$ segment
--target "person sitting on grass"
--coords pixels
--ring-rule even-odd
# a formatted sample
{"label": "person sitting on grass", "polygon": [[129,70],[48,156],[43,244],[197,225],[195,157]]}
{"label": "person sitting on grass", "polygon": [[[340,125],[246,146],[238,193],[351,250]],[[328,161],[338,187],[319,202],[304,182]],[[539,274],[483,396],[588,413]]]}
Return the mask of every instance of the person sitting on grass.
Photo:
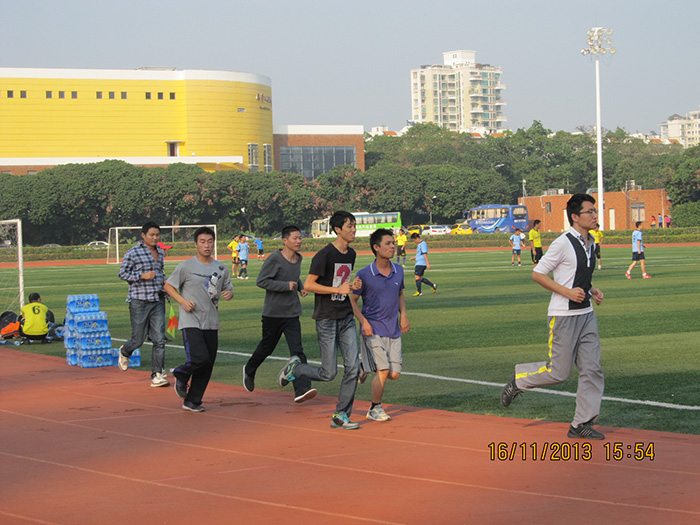
{"label": "person sitting on grass", "polygon": [[42,303],[40,295],[36,292],[29,295],[29,303],[24,306],[21,310],[19,331],[22,338],[23,336],[22,344],[28,344],[33,340],[49,343],[51,339],[47,339],[48,334],[51,327],[55,321],[54,314]]}

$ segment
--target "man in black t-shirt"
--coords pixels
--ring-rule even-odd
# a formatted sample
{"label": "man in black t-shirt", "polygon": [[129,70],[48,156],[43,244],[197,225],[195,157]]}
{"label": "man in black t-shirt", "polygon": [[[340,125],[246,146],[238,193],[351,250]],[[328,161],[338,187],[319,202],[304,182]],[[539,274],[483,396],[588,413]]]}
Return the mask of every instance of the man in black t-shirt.
{"label": "man in black t-shirt", "polygon": [[355,239],[356,225],[354,216],[350,212],[338,211],[330,219],[330,224],[337,236],[336,240],[322,249],[313,257],[304,288],[316,295],[313,317],[316,321],[316,328],[322,363],[321,367],[301,363],[298,357],[293,356],[278,375],[278,382],[282,388],[295,379],[306,378],[316,381],[328,382],[335,378],[337,371],[337,350],[340,349],[344,363],[344,374],[341,383],[337,406],[331,421],[331,428],[356,429],[360,426],[349,419],[353,405],[359,370],[359,352],[356,328],[349,292],[360,287],[361,283],[356,277],[351,285],[350,280],[356,256],[355,251],[348,245]]}

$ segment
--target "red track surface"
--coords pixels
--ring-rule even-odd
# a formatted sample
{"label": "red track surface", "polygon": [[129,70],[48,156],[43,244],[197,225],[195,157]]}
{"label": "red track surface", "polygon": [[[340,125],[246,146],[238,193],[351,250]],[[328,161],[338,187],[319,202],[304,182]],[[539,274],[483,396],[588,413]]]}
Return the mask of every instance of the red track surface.
{"label": "red track surface", "polygon": [[[353,419],[364,422],[359,430],[348,431],[329,428],[334,399],[320,396],[304,405],[293,404],[290,391],[245,391],[242,387],[211,383],[205,397],[206,414],[185,413],[172,388],[150,388],[149,372],[111,368],[83,369],[68,366],[59,358],[32,354],[0,347],[0,397],[0,524],[52,523],[67,524],[241,523],[250,524],[301,523],[400,523],[421,524],[582,523],[687,524],[700,522],[700,436],[601,427],[611,441],[634,446],[634,442],[655,443],[655,460],[606,460],[603,443],[566,439],[566,424],[454,413],[399,406],[387,407],[394,420],[383,424],[364,420],[367,403],[357,401]],[[561,443],[592,445],[590,461],[530,458],[533,445],[541,455],[544,444]],[[518,447],[513,460],[490,460],[490,442],[525,443],[530,457],[523,461]]]}

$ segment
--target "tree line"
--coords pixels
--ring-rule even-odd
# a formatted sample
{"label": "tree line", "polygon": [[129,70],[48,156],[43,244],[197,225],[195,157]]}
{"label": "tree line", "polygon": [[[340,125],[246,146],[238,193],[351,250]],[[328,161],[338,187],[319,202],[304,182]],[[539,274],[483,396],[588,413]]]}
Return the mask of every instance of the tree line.
{"label": "tree line", "polygon": [[[596,141],[588,134],[553,133],[536,120],[530,128],[478,140],[467,134],[447,131],[431,124],[416,125],[402,136],[366,136],[365,173],[351,166],[340,166],[312,181],[290,173],[248,173],[237,171],[206,172],[196,166],[182,164],[150,168],[135,166],[114,159],[99,163],[61,165],[36,174],[19,176],[0,174],[0,218],[23,218],[25,243],[37,245],[45,243],[78,244],[105,238],[110,227],[136,225],[152,220],[162,224],[191,224],[216,223],[223,237],[242,231],[268,236],[277,234],[286,223],[308,229],[312,221],[342,208],[351,211],[401,211],[405,224],[422,222],[451,223],[461,218],[463,212],[477,205],[495,203],[513,204],[524,192],[536,196],[551,188],[562,188],[567,192],[583,192],[596,186]],[[606,191],[620,191],[630,179],[647,189],[665,187],[673,203],[674,225],[692,226],[700,225],[700,147],[685,149],[676,145],[649,144],[629,137],[622,129],[606,133],[603,156]]]}

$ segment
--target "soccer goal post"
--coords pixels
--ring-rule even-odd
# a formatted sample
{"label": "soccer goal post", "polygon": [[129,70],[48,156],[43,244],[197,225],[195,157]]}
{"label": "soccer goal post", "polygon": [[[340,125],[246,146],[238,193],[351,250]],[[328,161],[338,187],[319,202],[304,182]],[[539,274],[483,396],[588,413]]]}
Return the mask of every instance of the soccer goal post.
{"label": "soccer goal post", "polygon": [[[141,232],[142,226],[124,226],[110,228],[108,233],[107,264],[120,264],[124,253],[141,239]],[[193,242],[192,238],[196,229],[205,226],[211,228],[218,239],[216,224],[201,224],[199,225],[176,225],[160,226],[161,236],[160,241],[165,244],[172,244],[180,242]],[[218,258],[217,242],[215,243],[214,252],[214,259]]]}
{"label": "soccer goal post", "polygon": [[24,280],[22,222],[19,218],[9,220],[0,220],[0,306],[3,311],[12,310],[10,311],[20,310],[24,305]]}

